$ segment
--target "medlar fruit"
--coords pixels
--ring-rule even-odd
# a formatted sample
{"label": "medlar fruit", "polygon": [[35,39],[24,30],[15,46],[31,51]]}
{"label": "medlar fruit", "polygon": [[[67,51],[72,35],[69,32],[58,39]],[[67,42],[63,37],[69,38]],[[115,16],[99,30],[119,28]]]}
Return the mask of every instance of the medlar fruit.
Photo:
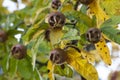
{"label": "medlar fruit", "polygon": [[5,42],[7,39],[7,33],[5,31],[1,30],[0,31],[0,42]]}
{"label": "medlar fruit", "polygon": [[97,28],[91,28],[87,31],[86,36],[87,40],[92,43],[96,43],[100,41],[101,37],[101,30],[100,30]]}
{"label": "medlar fruit", "polygon": [[52,7],[54,9],[58,9],[61,5],[61,1],[59,0],[52,0],[51,8]]}
{"label": "medlar fruit", "polygon": [[95,0],[78,0],[83,4],[88,5],[94,1]]}
{"label": "medlar fruit", "polygon": [[18,45],[14,45],[11,50],[12,54],[13,57],[17,59],[22,59],[26,56],[27,52],[27,50],[25,46],[21,44],[16,44]]}
{"label": "medlar fruit", "polygon": [[65,18],[64,14],[63,14],[60,12],[54,12],[50,14],[48,18],[48,22],[51,28],[62,28],[65,23]]}
{"label": "medlar fruit", "polygon": [[65,62],[66,58],[66,54],[65,51],[59,48],[57,48],[53,50],[50,52],[50,59],[53,63],[57,64],[61,64]]}

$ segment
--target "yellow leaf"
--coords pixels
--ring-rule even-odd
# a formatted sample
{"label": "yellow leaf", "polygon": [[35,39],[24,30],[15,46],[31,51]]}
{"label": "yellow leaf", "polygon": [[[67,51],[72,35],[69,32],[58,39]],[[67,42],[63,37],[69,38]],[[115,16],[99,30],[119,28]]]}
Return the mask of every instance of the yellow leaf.
{"label": "yellow leaf", "polygon": [[63,49],[64,49],[67,44],[71,42],[68,40],[62,40],[60,43],[60,48]]}
{"label": "yellow leaf", "polygon": [[88,15],[93,16],[91,15],[95,15],[97,19],[97,26],[99,27],[103,22],[109,18],[106,14],[102,9],[100,6],[99,1],[100,0],[94,0],[89,6]]}
{"label": "yellow leaf", "polygon": [[76,50],[72,48],[69,48],[66,50],[67,56],[66,62],[70,65],[82,76],[87,80],[98,80],[98,74],[94,66],[87,61],[87,60],[82,58],[80,53],[76,51]]}
{"label": "yellow leaf", "polygon": [[89,52],[87,52],[83,50],[81,50],[82,57],[88,60],[88,62],[93,63],[95,62],[95,56]]}
{"label": "yellow leaf", "polygon": [[62,29],[51,29],[50,34],[50,41],[52,45],[52,46],[60,42],[61,39],[63,35]]}
{"label": "yellow leaf", "polygon": [[[78,50],[80,49],[75,46],[73,45],[69,45],[67,46],[72,47],[67,49],[71,49],[69,50],[75,53],[78,53],[80,58],[80,56],[87,60],[91,63],[94,63],[95,61],[95,56],[89,52],[87,52],[83,50]],[[65,40],[61,42],[62,44],[61,45],[62,49],[65,48],[66,44],[70,42],[67,40]]]}
{"label": "yellow leaf", "polygon": [[111,16],[114,15],[120,15],[120,6],[119,8],[120,4],[120,0],[100,0],[101,3],[100,3],[103,8],[107,14]]}
{"label": "yellow leaf", "polygon": [[95,61],[96,62],[100,62],[101,60],[101,58],[99,54],[96,53],[98,53],[97,50],[91,50],[90,53],[94,55]]}
{"label": "yellow leaf", "polygon": [[73,5],[72,3],[66,3],[66,4],[62,6],[61,11],[61,12],[65,13],[63,12],[68,12],[74,10]]}
{"label": "yellow leaf", "polygon": [[[68,46],[65,48],[63,49],[68,51],[67,52],[67,53],[72,53],[70,52],[74,53],[71,55],[75,54],[73,57],[82,57],[80,49],[79,51],[78,48],[74,46],[68,45],[70,46]],[[68,54],[70,55],[72,54]]]}
{"label": "yellow leaf", "polygon": [[111,65],[112,61],[111,60],[109,48],[107,46],[104,38],[102,37],[100,41],[99,42],[95,44],[96,49],[104,62],[106,63],[104,64]]}
{"label": "yellow leaf", "polygon": [[54,70],[54,66],[52,62],[49,60],[47,66],[47,68],[49,71],[48,75],[49,79],[50,80],[55,80],[54,77],[54,73],[53,75]]}
{"label": "yellow leaf", "polygon": [[65,0],[60,0],[62,4]]}
{"label": "yellow leaf", "polygon": [[44,30],[40,30],[36,32],[33,36],[31,40],[33,40],[37,39],[40,35],[41,34],[45,31]]}

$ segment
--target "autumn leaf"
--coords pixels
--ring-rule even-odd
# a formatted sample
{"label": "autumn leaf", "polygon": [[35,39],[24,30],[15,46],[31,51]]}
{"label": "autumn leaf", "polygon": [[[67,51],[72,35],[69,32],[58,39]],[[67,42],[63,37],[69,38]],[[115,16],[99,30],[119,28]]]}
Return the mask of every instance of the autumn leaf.
{"label": "autumn leaf", "polygon": [[102,37],[100,41],[99,42],[95,44],[95,47],[98,52],[98,53],[101,57],[105,64],[110,65],[112,64],[112,61],[111,60],[109,48],[107,46],[104,38]]}
{"label": "autumn leaf", "polygon": [[[63,40],[63,41],[62,40],[60,45],[61,49],[64,49],[66,46],[68,46],[68,47],[73,47],[74,48],[73,51],[78,53],[79,52],[79,54],[81,54],[81,55],[84,59],[88,60],[88,62],[93,63],[95,62],[95,56],[89,52],[88,52],[84,50],[79,50],[79,48],[74,45],[70,44],[70,41],[67,40]],[[69,44],[69,45],[66,45]],[[77,49],[75,50],[75,49]],[[76,50],[78,50],[76,51]]]}
{"label": "autumn leaf", "polygon": [[95,61],[95,55],[92,54],[92,53],[82,50],[81,51],[82,57],[86,59],[87,60],[89,61],[87,62],[94,63]]}
{"label": "autumn leaf", "polygon": [[64,3],[64,4],[61,9],[61,12],[67,12],[72,10],[73,12],[74,7],[73,9],[73,4],[71,3]]}
{"label": "autumn leaf", "polygon": [[73,75],[73,71],[67,64],[57,65],[53,64],[49,59],[48,63],[47,68],[49,72],[48,75],[50,80],[54,80],[54,74],[57,74],[61,76],[65,76],[71,78]]}
{"label": "autumn leaf", "polygon": [[71,42],[68,40],[62,40],[60,43],[60,48],[63,49],[64,49],[67,44]]}
{"label": "autumn leaf", "polygon": [[66,58],[67,63],[73,67],[77,72],[87,80],[98,80],[98,74],[94,66],[87,61],[87,60],[82,58],[80,53],[78,52],[73,48],[69,48],[66,50],[67,54],[67,60]]}
{"label": "autumn leaf", "polygon": [[54,76],[53,71],[54,73],[54,67],[53,63],[49,60],[47,66],[47,68],[49,72],[48,74],[49,80],[54,80]]}
{"label": "autumn leaf", "polygon": [[118,15],[120,15],[120,6],[119,8],[120,4],[120,0],[100,0],[100,3],[102,7],[109,16]]}
{"label": "autumn leaf", "polygon": [[50,34],[50,41],[52,45],[52,46],[58,43],[58,41],[59,43],[63,35],[63,33],[61,29],[51,29]]}
{"label": "autumn leaf", "polygon": [[106,14],[101,7],[99,3],[100,0],[94,0],[89,6],[88,15],[90,16],[95,15],[97,19],[97,26],[100,27],[100,26],[103,22],[109,18]]}
{"label": "autumn leaf", "polygon": [[96,63],[101,61],[101,58],[99,54],[96,54],[99,52],[96,50],[91,50],[90,53],[94,55],[95,61]]}

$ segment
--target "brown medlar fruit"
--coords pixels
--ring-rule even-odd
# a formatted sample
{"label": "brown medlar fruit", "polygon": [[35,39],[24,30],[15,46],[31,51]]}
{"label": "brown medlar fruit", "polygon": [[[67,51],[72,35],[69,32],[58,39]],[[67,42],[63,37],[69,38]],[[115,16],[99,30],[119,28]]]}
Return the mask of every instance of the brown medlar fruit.
{"label": "brown medlar fruit", "polygon": [[101,30],[100,30],[97,28],[91,28],[87,31],[86,36],[87,40],[92,43],[96,43],[100,41],[101,37]]}
{"label": "brown medlar fruit", "polygon": [[18,45],[14,45],[11,50],[12,54],[13,57],[17,59],[21,59],[25,58],[26,54],[27,54],[27,50],[25,46],[21,44],[16,44]]}
{"label": "brown medlar fruit", "polygon": [[58,64],[63,64],[65,62],[66,58],[66,52],[63,50],[59,48],[57,48],[53,50],[50,52],[50,59],[53,63]]}
{"label": "brown medlar fruit", "polygon": [[51,8],[52,7],[54,9],[58,9],[61,5],[61,1],[59,0],[52,0]]}
{"label": "brown medlar fruit", "polygon": [[50,14],[48,18],[48,22],[51,28],[62,28],[64,26],[65,22],[65,18],[64,14],[63,14],[60,12],[54,12]]}
{"label": "brown medlar fruit", "polygon": [[94,1],[95,0],[78,0],[83,4],[88,5]]}
{"label": "brown medlar fruit", "polygon": [[0,31],[0,42],[5,42],[7,39],[7,33],[5,31],[1,30]]}

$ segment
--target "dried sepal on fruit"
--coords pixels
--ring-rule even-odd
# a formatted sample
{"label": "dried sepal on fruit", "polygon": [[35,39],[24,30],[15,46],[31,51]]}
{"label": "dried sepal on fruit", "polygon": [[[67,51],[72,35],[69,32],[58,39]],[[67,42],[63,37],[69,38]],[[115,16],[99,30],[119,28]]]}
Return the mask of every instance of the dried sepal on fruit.
{"label": "dried sepal on fruit", "polygon": [[69,47],[65,49],[67,55],[66,62],[71,66],[82,76],[87,80],[98,80],[98,74],[94,66],[87,61],[87,60],[83,58],[80,52],[79,52],[75,49],[71,47]]}
{"label": "dried sepal on fruit", "polygon": [[27,54],[27,50],[25,46],[21,44],[17,44],[13,46],[11,50],[12,56],[17,59],[21,59],[25,58],[26,54]]}
{"label": "dried sepal on fruit", "polygon": [[59,12],[53,12],[51,13],[50,13],[48,18],[48,22],[50,26],[50,28],[53,28],[51,29],[56,28],[62,28],[64,26],[65,22],[65,17],[63,13]]}
{"label": "dried sepal on fruit", "polygon": [[51,7],[54,9],[58,9],[61,5],[61,1],[59,0],[52,0]]}
{"label": "dried sepal on fruit", "polygon": [[92,3],[94,0],[78,0],[83,4],[88,5]]}
{"label": "dried sepal on fruit", "polygon": [[7,39],[7,33],[5,31],[1,30],[0,31],[0,42],[5,42]]}
{"label": "dried sepal on fruit", "polygon": [[57,48],[56,48],[50,52],[50,61],[51,59],[52,63],[57,64],[61,64],[65,63],[66,59],[66,53],[63,49]]}

